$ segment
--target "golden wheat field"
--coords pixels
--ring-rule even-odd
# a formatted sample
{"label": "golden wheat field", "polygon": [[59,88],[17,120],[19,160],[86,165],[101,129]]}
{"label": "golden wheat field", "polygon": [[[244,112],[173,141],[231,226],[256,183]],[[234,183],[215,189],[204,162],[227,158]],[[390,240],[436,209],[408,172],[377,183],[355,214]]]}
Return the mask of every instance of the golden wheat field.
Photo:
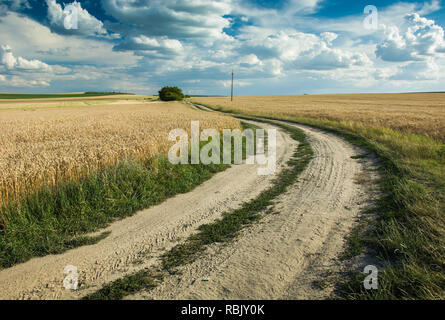
{"label": "golden wheat field", "polygon": [[17,108],[12,108],[13,103],[9,102],[7,109],[0,109],[0,196],[0,204],[18,198],[45,186],[51,186],[63,179],[76,179],[101,167],[114,164],[124,159],[144,159],[160,153],[166,153],[173,142],[168,142],[168,134],[172,129],[181,128],[190,131],[190,120],[199,120],[201,128],[239,128],[240,124],[237,120],[222,115],[198,112],[183,104],[175,102],[170,103],[133,101],[115,102],[103,105],[97,104],[88,106],[66,105],[57,108],[46,100],[40,103],[33,101],[32,105],[39,104],[34,108],[23,108],[23,102],[17,102]]}
{"label": "golden wheat field", "polygon": [[147,100],[156,99],[152,96],[132,95],[113,95],[111,96],[89,97],[72,97],[50,98],[24,99],[0,99],[0,110],[16,109],[31,110],[42,108],[54,108],[75,107],[100,105],[117,104],[140,102]]}
{"label": "golden wheat field", "polygon": [[421,134],[437,140],[445,141],[445,93],[410,93],[406,94],[365,94],[278,96],[236,97],[232,103],[228,97],[211,97],[193,98],[194,101],[227,109],[233,109],[253,114],[275,116],[282,118],[291,117],[303,117],[346,122],[355,122],[377,128],[388,128],[406,133]]}

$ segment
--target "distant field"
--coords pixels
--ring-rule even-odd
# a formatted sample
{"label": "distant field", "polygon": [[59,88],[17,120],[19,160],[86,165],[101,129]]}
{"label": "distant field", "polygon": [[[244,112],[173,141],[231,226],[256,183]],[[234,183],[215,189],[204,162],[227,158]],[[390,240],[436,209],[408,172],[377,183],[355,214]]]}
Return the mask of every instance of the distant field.
{"label": "distant field", "polygon": [[34,99],[55,98],[69,98],[80,97],[78,98],[85,97],[95,97],[115,95],[122,95],[125,93],[105,92],[87,92],[83,93],[79,93],[57,94],[16,94],[4,93],[0,93],[0,99]]}
{"label": "distant field", "polygon": [[232,103],[228,97],[207,97],[193,98],[192,100],[206,104],[258,115],[271,115],[282,118],[290,118],[294,117],[347,122],[362,124],[377,128],[389,128],[405,133],[420,134],[435,139],[445,141],[445,93],[415,93],[413,94],[367,94],[333,95],[275,96],[236,97]]}
{"label": "distant field", "polygon": [[38,109],[49,108],[82,107],[80,106],[89,107],[96,105],[125,104],[138,103],[144,101],[149,101],[156,100],[156,98],[151,96],[137,95],[125,95],[115,94],[117,95],[101,96],[68,97],[61,95],[56,98],[40,98],[18,99],[0,99],[0,110],[10,110],[14,109],[19,110],[28,110],[30,111]]}

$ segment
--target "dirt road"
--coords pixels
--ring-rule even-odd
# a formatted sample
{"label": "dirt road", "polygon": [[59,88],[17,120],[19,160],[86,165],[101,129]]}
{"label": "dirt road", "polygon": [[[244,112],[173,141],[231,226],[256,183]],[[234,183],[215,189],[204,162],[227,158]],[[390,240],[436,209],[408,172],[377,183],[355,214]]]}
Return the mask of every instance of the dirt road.
{"label": "dirt road", "polygon": [[357,183],[362,180],[370,182],[377,177],[368,170],[375,167],[371,161],[357,160],[350,158],[363,152],[336,136],[306,126],[294,125],[305,131],[316,156],[300,177],[299,181],[275,201],[274,214],[268,215],[258,224],[245,230],[236,242],[222,248],[217,245],[211,247],[206,257],[180,269],[180,275],[171,278],[150,292],[143,292],[127,298],[132,299],[324,299],[330,297],[333,291],[333,287],[329,280],[341,273],[344,265],[339,258],[345,247],[345,238],[350,232],[359,214],[369,205],[376,194],[371,191],[373,183]]}
{"label": "dirt road", "polygon": [[[97,290],[104,284],[154,264],[160,255],[183,239],[195,232],[199,225],[209,223],[220,217],[225,212],[240,207],[243,202],[254,198],[269,186],[274,176],[257,176],[257,169],[263,166],[242,164],[233,166],[225,171],[217,174],[211,179],[189,193],[176,196],[159,205],[140,212],[133,216],[114,223],[103,231],[111,231],[110,236],[95,245],[77,248],[62,254],[33,259],[25,263],[0,271],[0,299],[75,299]],[[277,135],[277,173],[283,168],[291,156],[297,144],[288,134],[279,131]],[[81,286],[79,291],[66,290],[63,286],[64,269],[68,264],[77,267]]]}
{"label": "dirt road", "polygon": [[[357,184],[357,178],[369,175],[370,161],[351,159],[352,156],[364,153],[336,136],[304,126],[297,126],[306,132],[314,152],[315,156],[296,184],[291,187],[275,201],[274,214],[268,215],[258,223],[244,230],[238,240],[224,247],[212,246],[204,257],[180,269],[182,274],[167,278],[161,285],[150,292],[142,292],[128,298],[137,299],[308,299],[329,297],[332,291],[331,285],[322,290],[314,288],[314,281],[323,280],[325,276],[339,271],[341,267],[338,257],[344,249],[345,237],[364,208],[372,199],[369,184]],[[134,216],[113,224],[105,231],[111,231],[111,235],[95,245],[75,249],[60,255],[38,258],[0,272],[0,299],[75,299],[95,291],[106,283],[154,264],[161,254],[194,232],[199,225],[213,221],[221,216],[223,212],[239,207],[243,202],[254,198],[269,186],[273,176],[257,176],[257,166],[239,165],[220,173],[188,194],[179,195],[155,207],[140,212]],[[277,137],[278,173],[291,156],[297,145],[285,132],[279,130]],[[77,291],[64,290],[62,284],[65,265],[76,265],[80,274],[81,288]]]}

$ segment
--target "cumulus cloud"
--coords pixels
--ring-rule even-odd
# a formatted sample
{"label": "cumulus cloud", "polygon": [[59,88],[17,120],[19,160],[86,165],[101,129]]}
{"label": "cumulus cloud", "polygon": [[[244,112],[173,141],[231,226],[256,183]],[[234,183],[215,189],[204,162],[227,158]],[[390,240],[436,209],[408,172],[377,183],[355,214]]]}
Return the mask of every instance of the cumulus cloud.
{"label": "cumulus cloud", "polygon": [[89,37],[73,36],[67,37],[63,35],[51,32],[50,28],[31,19],[13,12],[11,12],[5,17],[0,20],[0,43],[7,44],[14,48],[14,51],[24,55],[31,56],[35,59],[50,61],[55,64],[79,65],[80,64],[102,66],[100,67],[113,66],[134,65],[139,58],[134,56],[131,51],[125,52],[116,52],[112,50],[114,43],[110,41],[102,39],[100,40]]}
{"label": "cumulus cloud", "polygon": [[[252,85],[254,83],[247,81],[239,80],[238,79],[236,83],[237,87],[243,87]],[[218,82],[224,87],[227,88],[231,87],[231,80],[222,80]]]}
{"label": "cumulus cloud", "polygon": [[294,31],[281,31],[266,35],[261,35],[261,30],[253,30],[257,28],[251,28],[243,35],[244,41],[241,53],[252,52],[261,59],[277,59],[291,69],[318,70],[328,70],[342,68],[347,68],[353,66],[360,66],[371,62],[365,53],[356,53],[336,48],[331,48],[332,42],[338,36],[334,33],[324,33],[319,36],[311,34]]}
{"label": "cumulus cloud", "polygon": [[249,67],[252,66],[257,65],[261,65],[263,64],[255,54],[251,54],[241,57],[240,61],[239,61],[241,66]]}
{"label": "cumulus cloud", "polygon": [[[9,45],[0,45],[0,81],[3,87],[46,87],[50,85],[49,81],[47,81],[47,78],[54,74],[53,68],[47,64],[41,61],[35,59],[31,60],[26,59],[20,56],[16,57]],[[61,67],[57,71],[60,71],[65,68]]]}
{"label": "cumulus cloud", "polygon": [[0,75],[0,83],[1,83],[6,87],[21,87],[19,88],[26,87],[46,87],[50,86],[50,83],[44,80],[39,80],[25,79],[21,77],[15,76],[11,76],[7,77],[2,75]]}
{"label": "cumulus cloud", "polygon": [[119,32],[144,35],[149,37],[158,36],[164,36],[170,38],[192,38],[219,39],[223,37],[223,29],[231,24],[229,19],[223,17],[231,12],[231,0],[214,1],[198,0],[179,1],[173,0],[102,0],[102,4],[106,12],[119,21],[115,24],[109,26]]}
{"label": "cumulus cloud", "polygon": [[63,34],[90,35],[105,35],[108,33],[104,27],[102,22],[93,16],[86,10],[82,8],[80,3],[75,1],[71,5],[76,9],[74,14],[77,15],[77,29],[69,29],[65,28],[65,20],[68,16],[64,11],[61,5],[54,0],[45,0],[48,7],[48,17],[50,25],[54,31]]}
{"label": "cumulus cloud", "polygon": [[139,36],[131,37],[125,41],[114,47],[114,50],[119,51],[133,50],[138,52],[138,54],[155,57],[162,58],[179,55],[183,51],[183,47],[180,41],[175,39],[169,39],[165,37],[149,37],[142,35]]}
{"label": "cumulus cloud", "polygon": [[8,71],[13,70],[22,70],[40,72],[46,72],[51,71],[51,67],[47,64],[38,60],[28,60],[24,58],[20,57],[15,57],[13,53],[11,48],[7,45],[0,45],[0,62]]}
{"label": "cumulus cloud", "polygon": [[[133,88],[141,90],[147,80],[146,73],[139,77],[128,71],[142,58],[134,56],[133,51],[121,52],[113,51],[114,43],[107,39],[95,39],[91,37],[84,37],[76,35],[68,37],[51,31],[49,27],[23,15],[9,11],[7,15],[0,19],[0,45],[8,44],[11,48],[4,48],[0,55],[0,74],[5,75],[5,80],[0,86],[0,91],[6,91],[29,86],[38,87],[44,87],[53,92],[75,91],[116,90],[133,92]],[[27,69],[31,66],[24,61],[51,61],[50,69],[33,70]],[[12,69],[7,69],[6,65],[1,62],[5,53],[7,62],[10,66],[15,65]],[[127,86],[118,88],[119,83]],[[22,57],[23,61],[17,57]]]}
{"label": "cumulus cloud", "polygon": [[392,80],[436,80],[439,78],[440,72],[439,66],[437,64],[431,56],[424,61],[420,61],[410,62],[409,64],[399,67],[397,72],[388,79]]}
{"label": "cumulus cloud", "polygon": [[430,2],[424,2],[421,8],[418,13],[421,15],[427,15],[431,13],[435,12],[441,9],[441,3],[440,5],[441,0],[433,0]]}
{"label": "cumulus cloud", "polygon": [[287,4],[284,9],[285,11],[289,11],[292,13],[303,13],[307,14],[316,12],[316,11],[319,7],[322,0],[291,0],[287,2]]}
{"label": "cumulus cloud", "polygon": [[418,61],[425,60],[429,56],[433,56],[441,52],[445,52],[445,48],[444,31],[442,27],[436,24],[434,20],[430,20],[421,16],[417,13],[413,13],[405,16],[405,24],[402,31],[398,26],[392,26],[386,27],[386,36],[383,42],[377,45],[376,55],[385,61],[395,62]]}
{"label": "cumulus cloud", "polygon": [[336,33],[330,32],[325,32],[320,34],[321,38],[326,41],[330,46],[334,40],[338,38],[338,35]]}
{"label": "cumulus cloud", "polygon": [[19,10],[24,8],[28,9],[31,8],[31,7],[28,0],[2,0],[1,2],[0,0],[0,4],[3,4],[7,6],[13,10]]}
{"label": "cumulus cloud", "polygon": [[307,70],[328,70],[344,68],[349,68],[355,66],[363,66],[370,61],[366,55],[362,53],[356,53],[346,52],[340,49],[323,48],[322,50],[315,50],[310,52],[294,62],[293,64],[295,68]]}

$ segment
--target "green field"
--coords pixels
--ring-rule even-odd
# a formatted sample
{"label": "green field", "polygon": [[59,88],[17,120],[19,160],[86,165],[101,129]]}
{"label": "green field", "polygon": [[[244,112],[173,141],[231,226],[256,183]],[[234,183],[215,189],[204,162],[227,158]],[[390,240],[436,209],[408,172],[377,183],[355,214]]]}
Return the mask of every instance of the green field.
{"label": "green field", "polygon": [[0,93],[0,99],[34,99],[57,98],[73,98],[80,97],[78,98],[89,97],[95,97],[115,95],[122,95],[128,93],[110,92],[86,92],[84,93],[61,94],[24,94],[4,93]]}

